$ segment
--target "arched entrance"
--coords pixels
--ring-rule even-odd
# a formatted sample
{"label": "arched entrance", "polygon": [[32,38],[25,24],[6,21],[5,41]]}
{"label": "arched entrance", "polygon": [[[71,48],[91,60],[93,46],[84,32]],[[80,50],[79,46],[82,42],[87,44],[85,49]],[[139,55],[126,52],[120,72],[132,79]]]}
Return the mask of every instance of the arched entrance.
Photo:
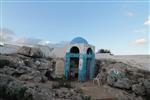
{"label": "arched entrance", "polygon": [[93,52],[91,48],[88,48],[87,51],[87,56],[86,69],[86,80],[89,80],[90,79],[90,75],[91,71],[90,73],[91,69],[92,57]]}
{"label": "arched entrance", "polygon": [[74,79],[73,80],[77,78],[78,78],[78,74],[79,60],[79,51],[78,47],[75,46],[71,48],[70,51],[70,55],[71,53],[70,58],[70,79]]}
{"label": "arched entrance", "polygon": [[87,40],[83,39],[85,38],[79,37],[77,37],[73,39],[68,46],[67,50],[66,48],[65,61],[65,76],[67,80],[72,79],[72,75],[75,78],[79,79],[77,80],[83,82],[90,79],[91,81],[94,77],[95,71],[95,56],[94,49],[95,47],[89,44],[88,44]]}

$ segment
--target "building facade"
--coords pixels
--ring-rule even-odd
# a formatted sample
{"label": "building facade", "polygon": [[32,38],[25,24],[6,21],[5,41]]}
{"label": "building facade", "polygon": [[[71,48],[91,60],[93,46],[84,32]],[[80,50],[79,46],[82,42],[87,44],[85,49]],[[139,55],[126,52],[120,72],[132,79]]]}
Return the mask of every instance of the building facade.
{"label": "building facade", "polygon": [[95,66],[95,47],[89,44],[88,43],[86,40],[80,37],[76,37],[78,38],[74,38],[70,43],[66,51],[65,60],[65,76],[67,80],[76,78],[77,79],[80,81],[85,81],[91,79],[95,78],[94,77],[95,71],[94,72]]}

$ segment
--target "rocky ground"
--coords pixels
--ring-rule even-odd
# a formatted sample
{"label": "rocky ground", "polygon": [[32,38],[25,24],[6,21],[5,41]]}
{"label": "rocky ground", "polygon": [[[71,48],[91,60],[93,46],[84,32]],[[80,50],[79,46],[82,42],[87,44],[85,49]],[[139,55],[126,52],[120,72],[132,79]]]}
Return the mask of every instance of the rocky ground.
{"label": "rocky ground", "polygon": [[55,61],[57,59],[47,58],[43,58],[40,52],[36,49],[32,49],[24,47],[17,52],[19,53],[13,54],[1,54],[0,57],[0,100],[82,100],[86,97],[79,88],[75,87],[73,87],[71,83],[67,81],[62,77],[63,78],[57,78],[54,73]]}
{"label": "rocky ground", "polygon": [[130,65],[129,65],[126,63],[125,63],[110,59],[99,59],[101,60],[97,60],[97,73],[100,73],[101,77],[102,77],[103,87],[105,87],[108,92],[112,94],[119,100],[150,100],[150,72],[146,70],[139,69]]}
{"label": "rocky ground", "polygon": [[[150,71],[138,68],[129,63],[114,59],[106,59],[104,58],[96,61],[96,68],[95,70],[96,72],[95,77],[99,72],[102,79],[102,86],[98,88],[94,86],[98,86],[96,85],[93,86],[93,83],[90,87],[88,92],[88,89],[89,85],[85,86],[81,86],[84,85],[83,83],[66,81],[64,77],[57,77],[54,72],[55,68],[55,63],[57,59],[49,58],[45,58],[42,54],[38,49],[34,48],[22,47],[18,52],[14,54],[1,54],[0,57],[0,100],[88,100],[92,99],[90,96],[86,96],[86,93],[89,93],[91,96],[98,97],[102,94],[105,96],[105,93],[100,93],[98,89],[103,89],[106,93],[110,94],[115,97],[116,100],[150,100]],[[85,92],[80,88],[85,88]],[[92,89],[95,92],[91,92]]]}
{"label": "rocky ground", "polygon": [[150,55],[117,55],[103,54],[96,54],[96,59],[107,59],[107,60],[111,59],[112,61],[112,59],[120,62],[127,63],[127,64],[132,66],[138,68],[146,70],[149,70],[150,72]]}

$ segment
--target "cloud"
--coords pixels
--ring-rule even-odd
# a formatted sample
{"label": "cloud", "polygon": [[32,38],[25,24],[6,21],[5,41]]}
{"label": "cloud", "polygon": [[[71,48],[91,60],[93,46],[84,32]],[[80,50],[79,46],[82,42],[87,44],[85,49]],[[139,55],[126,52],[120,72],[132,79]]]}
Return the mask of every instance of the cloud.
{"label": "cloud", "polygon": [[36,45],[40,42],[38,41],[41,41],[41,39],[31,38],[21,37],[14,41],[16,43],[14,44],[23,45]]}
{"label": "cloud", "polygon": [[148,18],[144,23],[144,25],[150,25],[150,14]]}
{"label": "cloud", "polygon": [[39,39],[35,38],[30,38],[32,37],[29,38],[21,36],[22,37],[16,36],[15,32],[14,32],[11,30],[6,28],[4,29],[0,29],[0,42],[2,42],[12,44],[23,46],[24,45],[30,46],[37,45],[44,45],[52,47],[63,47],[68,44],[70,43],[67,41],[63,41],[56,43],[51,43],[50,41],[46,40]]}
{"label": "cloud", "polygon": [[11,30],[6,28],[0,28],[0,41],[3,42],[12,42],[13,41],[15,37],[15,33]]}
{"label": "cloud", "polygon": [[49,41],[42,40],[38,42],[38,44],[43,45],[49,45],[50,43],[50,41]]}
{"label": "cloud", "polygon": [[67,41],[60,41],[60,42],[53,45],[56,47],[63,47],[69,44],[71,42]]}
{"label": "cloud", "polygon": [[16,36],[15,32],[10,29],[6,28],[0,28],[0,42],[9,43],[17,45],[35,45],[39,43],[40,40],[41,42],[41,39],[31,38],[24,37],[22,36],[20,37]]}
{"label": "cloud", "polygon": [[141,38],[136,40],[132,43],[139,45],[142,45],[147,43],[147,40],[145,38]]}
{"label": "cloud", "polygon": [[132,16],[136,15],[132,12],[130,11],[126,14],[130,17],[134,17]]}
{"label": "cloud", "polygon": [[26,44],[26,38],[25,37],[21,37],[15,40],[16,45],[17,44]]}
{"label": "cloud", "polygon": [[149,30],[146,28],[140,28],[133,31],[136,33],[145,33]]}

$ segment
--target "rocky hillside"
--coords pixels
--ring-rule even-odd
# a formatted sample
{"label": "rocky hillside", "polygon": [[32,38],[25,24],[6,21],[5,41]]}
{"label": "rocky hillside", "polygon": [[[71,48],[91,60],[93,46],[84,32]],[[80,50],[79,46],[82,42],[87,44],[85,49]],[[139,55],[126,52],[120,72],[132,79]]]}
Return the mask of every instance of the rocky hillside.
{"label": "rocky hillside", "polygon": [[[13,54],[1,54],[0,57],[0,100],[90,100],[89,96],[86,96],[81,90],[81,89],[71,84],[70,81],[66,81],[64,77],[57,77],[54,72],[55,70],[55,63],[57,59],[49,58],[45,58],[39,49],[35,48],[21,47],[23,48],[19,49],[17,53]],[[105,87],[106,91],[115,96],[117,100],[150,100],[150,73],[148,70],[140,69],[136,67],[131,65],[130,63],[126,63],[119,60],[109,59],[101,59],[96,61],[96,75],[99,73],[102,79],[101,80],[103,84],[103,87]],[[98,96],[101,93],[97,93]]]}
{"label": "rocky hillside", "polygon": [[35,49],[31,49],[29,53],[29,48],[22,48],[15,54],[5,54],[0,55],[0,100],[82,100],[85,96],[83,95],[81,90],[72,86],[70,82],[66,81],[63,77],[61,78],[57,78],[54,73],[55,67],[55,59],[49,58],[43,58],[39,50]]}
{"label": "rocky hillside", "polygon": [[150,55],[116,55],[102,54],[96,54],[96,59],[110,59],[125,63],[127,63],[127,64],[137,68],[144,69],[145,71],[145,69],[150,71]]}
{"label": "rocky hillside", "polygon": [[122,62],[110,59],[99,59],[101,60],[97,60],[97,73],[101,73],[100,74],[102,78],[102,82],[107,91],[114,95],[118,100],[150,100],[150,72],[146,70],[139,69],[137,68]]}

